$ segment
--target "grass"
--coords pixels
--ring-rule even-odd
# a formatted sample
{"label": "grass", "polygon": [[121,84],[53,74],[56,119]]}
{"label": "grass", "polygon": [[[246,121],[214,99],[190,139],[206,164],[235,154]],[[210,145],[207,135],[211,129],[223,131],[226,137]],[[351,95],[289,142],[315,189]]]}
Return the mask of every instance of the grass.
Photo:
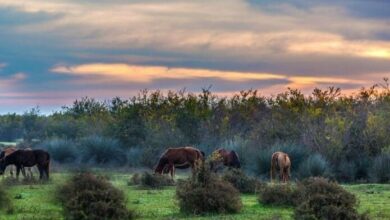
{"label": "grass", "polygon": [[[109,175],[112,182],[115,186],[123,190],[126,194],[128,207],[136,209],[139,215],[139,219],[216,219],[292,219],[293,208],[285,208],[266,206],[258,203],[256,195],[242,195],[242,199],[244,206],[242,211],[238,214],[230,215],[202,216],[187,216],[180,213],[175,198],[175,187],[167,187],[161,190],[141,190],[134,186],[127,186],[127,182],[130,178],[130,174],[122,174],[117,173]],[[53,197],[57,184],[63,183],[69,175],[65,173],[53,173],[50,183],[42,185],[19,185],[11,186],[9,190],[14,206],[14,211],[11,215],[0,211],[0,220],[9,220],[34,219],[38,220],[63,219],[61,206]],[[390,208],[389,204],[390,198],[390,184],[362,184],[358,185],[345,185],[344,187],[349,191],[357,195],[360,201],[359,212],[368,212],[373,219],[390,219]]]}

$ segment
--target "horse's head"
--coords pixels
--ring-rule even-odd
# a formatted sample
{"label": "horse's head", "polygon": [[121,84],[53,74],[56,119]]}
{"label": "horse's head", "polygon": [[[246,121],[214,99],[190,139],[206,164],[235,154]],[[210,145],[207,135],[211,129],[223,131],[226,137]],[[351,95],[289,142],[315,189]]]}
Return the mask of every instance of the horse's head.
{"label": "horse's head", "polygon": [[238,154],[234,151],[232,150],[230,153],[230,166],[234,168],[241,168],[240,160],[239,159]]}

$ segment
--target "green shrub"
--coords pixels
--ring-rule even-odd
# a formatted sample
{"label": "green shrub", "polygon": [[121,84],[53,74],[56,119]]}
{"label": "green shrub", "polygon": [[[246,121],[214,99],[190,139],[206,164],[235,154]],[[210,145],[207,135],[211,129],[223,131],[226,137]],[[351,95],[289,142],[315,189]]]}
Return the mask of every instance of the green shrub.
{"label": "green shrub", "polygon": [[355,178],[357,171],[356,167],[354,163],[349,161],[341,161],[337,166],[336,164],[335,171],[337,180],[343,182],[351,182],[355,181]]}
{"label": "green shrub", "polygon": [[299,167],[298,172],[300,178],[314,177],[319,176],[327,176],[330,170],[328,161],[321,155],[319,154],[315,154],[310,156],[304,161],[303,161]]}
{"label": "green shrub", "polygon": [[142,175],[138,173],[134,173],[136,174],[133,174],[128,182],[129,187],[131,185],[140,185],[141,183],[141,177]]}
{"label": "green shrub", "polygon": [[296,194],[296,189],[294,186],[287,184],[270,184],[272,185],[267,185],[262,188],[259,195],[258,199],[260,203],[268,205],[287,206],[291,206],[295,204]]}
{"label": "green shrub", "polygon": [[390,182],[390,154],[386,154],[376,157],[370,170],[372,171],[370,172],[372,180],[382,183]]}
{"label": "green shrub", "polygon": [[112,219],[116,219],[120,220],[125,219],[134,219],[134,212],[127,209],[125,198],[123,192],[113,187],[109,181],[105,178],[100,176],[96,176],[90,173],[81,173],[74,176],[62,186],[58,188],[57,195],[64,208],[64,215],[66,219],[79,220],[86,219],[84,220]]}
{"label": "green shrub", "polygon": [[74,162],[77,158],[78,160],[78,151],[76,147],[76,145],[73,141],[62,139],[52,139],[42,143],[40,146],[48,151],[53,159],[54,160],[60,163],[65,163]]}
{"label": "green shrub", "polygon": [[235,213],[240,211],[242,207],[242,204],[239,191],[228,182],[218,177],[207,168],[207,165],[202,165],[198,171],[189,179],[178,182],[176,190],[176,196],[178,200],[180,209],[181,212],[189,214],[223,213]]}
{"label": "green shrub", "polygon": [[161,188],[165,186],[172,186],[174,185],[174,181],[172,180],[170,176],[157,174],[153,174],[146,172],[144,172],[140,178],[140,182],[142,187],[147,188]]}
{"label": "green shrub", "polygon": [[331,182],[325,178],[317,177],[310,178],[298,184],[297,189],[296,200],[295,219],[359,219],[363,219],[367,217],[359,215],[356,209],[357,203],[356,197],[352,194],[346,191],[345,189],[335,182]]}
{"label": "green shrub", "polygon": [[259,189],[261,188],[261,182],[252,177],[247,176],[241,169],[230,169],[226,171],[225,171],[222,177],[222,179],[229,182],[237,189],[242,193],[254,193]]}
{"label": "green shrub", "polygon": [[85,138],[81,139],[80,143],[80,147],[82,154],[82,162],[90,162],[98,164],[107,164],[124,165],[127,161],[126,154],[122,148],[120,142],[115,139],[99,137],[100,136],[90,136]]}

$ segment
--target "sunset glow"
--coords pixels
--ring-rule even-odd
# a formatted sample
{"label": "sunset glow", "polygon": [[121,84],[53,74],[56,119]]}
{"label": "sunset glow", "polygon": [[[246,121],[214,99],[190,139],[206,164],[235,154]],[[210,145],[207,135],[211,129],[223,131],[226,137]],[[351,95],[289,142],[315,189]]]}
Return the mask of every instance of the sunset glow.
{"label": "sunset glow", "polygon": [[390,43],[389,12],[390,4],[386,1],[353,1],[259,1],[255,0],[197,1],[157,1],[117,0],[113,1],[39,0],[1,0],[0,5],[0,101],[0,112],[8,112],[16,106],[21,109],[27,109],[38,105],[48,111],[69,103],[75,99],[86,96],[94,97],[101,100],[117,96],[128,97],[143,89],[167,91],[185,88],[192,93],[211,86],[213,93],[224,95],[230,95],[244,89],[257,89],[263,94],[269,96],[282,92],[288,87],[300,89],[307,95],[316,87],[325,88],[329,86],[340,87],[345,94],[373,85],[390,76]]}

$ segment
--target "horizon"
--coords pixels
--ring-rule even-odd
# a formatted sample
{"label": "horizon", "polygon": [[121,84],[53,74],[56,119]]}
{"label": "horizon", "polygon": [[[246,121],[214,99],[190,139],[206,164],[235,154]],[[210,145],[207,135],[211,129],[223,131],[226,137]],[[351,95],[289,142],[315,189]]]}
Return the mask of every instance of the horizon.
{"label": "horizon", "polygon": [[25,0],[21,1],[3,0],[0,4],[0,40],[0,114],[25,112],[37,105],[43,114],[50,114],[80,98],[88,96],[103,101],[117,96],[126,99],[135,95],[142,89],[168,91],[186,88],[188,92],[196,93],[212,85],[212,93],[227,97],[242,90],[255,89],[265,96],[277,95],[289,88],[298,89],[308,96],[316,88],[324,89],[330,86],[341,88],[343,94],[351,94],[363,87],[369,87],[390,76],[390,2],[355,0],[341,1],[317,1],[299,0],[277,1],[258,0],[192,1],[165,1],[157,0],[146,2],[135,0],[95,1],[60,0],[55,2],[47,0]]}

